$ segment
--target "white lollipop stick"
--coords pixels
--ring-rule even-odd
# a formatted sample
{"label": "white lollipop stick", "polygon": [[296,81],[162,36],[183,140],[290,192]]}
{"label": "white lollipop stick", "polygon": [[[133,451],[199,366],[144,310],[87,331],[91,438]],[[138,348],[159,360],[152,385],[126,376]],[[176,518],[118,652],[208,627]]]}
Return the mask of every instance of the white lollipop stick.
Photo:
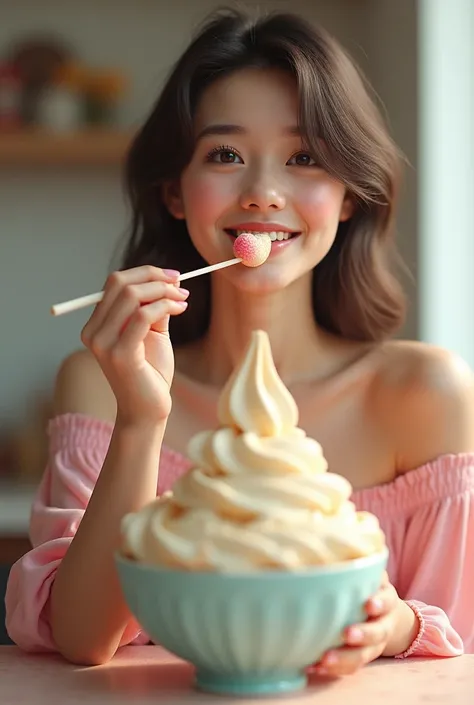
{"label": "white lollipop stick", "polygon": [[[56,304],[51,307],[51,311],[52,315],[57,316],[72,312],[100,302],[103,299],[104,291],[83,296],[72,300]],[[183,274],[179,278],[179,282],[221,269],[241,262],[242,258],[236,258],[231,260],[226,261],[194,270]]]}

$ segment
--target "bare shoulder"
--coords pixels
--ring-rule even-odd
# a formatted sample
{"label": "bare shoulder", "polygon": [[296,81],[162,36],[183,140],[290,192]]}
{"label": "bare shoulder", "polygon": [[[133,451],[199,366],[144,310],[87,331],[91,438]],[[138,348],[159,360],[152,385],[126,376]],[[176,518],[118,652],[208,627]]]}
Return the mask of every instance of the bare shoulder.
{"label": "bare shoulder", "polygon": [[420,342],[392,341],[381,348],[377,366],[377,411],[383,424],[394,442],[394,452],[398,471],[402,472],[415,468],[444,454],[474,451],[474,375],[467,363],[454,353],[442,348]]}
{"label": "bare shoulder", "polygon": [[54,394],[54,415],[69,413],[80,413],[96,417],[103,420],[114,421],[115,417],[115,398],[106,378],[93,355],[86,348],[74,352],[64,359],[57,372]]}

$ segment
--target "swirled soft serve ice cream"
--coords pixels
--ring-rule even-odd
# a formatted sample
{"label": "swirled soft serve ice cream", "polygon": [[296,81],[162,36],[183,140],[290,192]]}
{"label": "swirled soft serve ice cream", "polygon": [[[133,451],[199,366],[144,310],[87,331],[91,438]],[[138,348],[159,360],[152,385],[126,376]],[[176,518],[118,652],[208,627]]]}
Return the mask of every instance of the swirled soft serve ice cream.
{"label": "swirled soft serve ice cream", "polygon": [[221,395],[219,405],[219,429],[197,434],[189,443],[189,456],[194,466],[176,481],[172,489],[136,513],[125,515],[122,524],[122,552],[128,557],[144,563],[190,570],[237,572],[268,570],[301,570],[312,566],[336,563],[374,554],[384,550],[385,540],[376,517],[370,513],[357,511],[349,498],[353,489],[345,478],[328,470],[321,446],[298,427],[298,411],[295,401],[279,376],[273,361],[268,336],[264,331],[255,331],[240,365],[235,369]]}

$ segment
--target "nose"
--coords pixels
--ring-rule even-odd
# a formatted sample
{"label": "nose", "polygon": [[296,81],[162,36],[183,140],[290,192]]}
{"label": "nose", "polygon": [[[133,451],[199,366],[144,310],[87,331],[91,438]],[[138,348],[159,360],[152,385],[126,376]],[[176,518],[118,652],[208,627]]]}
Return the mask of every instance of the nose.
{"label": "nose", "polygon": [[282,185],[278,183],[276,178],[269,168],[253,169],[248,175],[243,187],[240,200],[240,204],[243,209],[248,210],[266,211],[267,210],[281,210],[285,207],[286,201]]}

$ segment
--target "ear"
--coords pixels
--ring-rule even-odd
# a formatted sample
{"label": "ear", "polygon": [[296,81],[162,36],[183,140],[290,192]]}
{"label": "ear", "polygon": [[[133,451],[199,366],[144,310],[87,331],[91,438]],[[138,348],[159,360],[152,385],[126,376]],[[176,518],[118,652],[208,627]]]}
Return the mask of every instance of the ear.
{"label": "ear", "polygon": [[350,219],[353,215],[355,211],[355,202],[353,196],[346,191],[346,195],[342,204],[340,214],[339,221],[344,222]]}
{"label": "ear", "polygon": [[178,181],[173,181],[171,182],[166,182],[162,188],[162,196],[164,204],[173,217],[179,220],[185,219],[185,215],[184,206],[181,193],[180,185]]}

